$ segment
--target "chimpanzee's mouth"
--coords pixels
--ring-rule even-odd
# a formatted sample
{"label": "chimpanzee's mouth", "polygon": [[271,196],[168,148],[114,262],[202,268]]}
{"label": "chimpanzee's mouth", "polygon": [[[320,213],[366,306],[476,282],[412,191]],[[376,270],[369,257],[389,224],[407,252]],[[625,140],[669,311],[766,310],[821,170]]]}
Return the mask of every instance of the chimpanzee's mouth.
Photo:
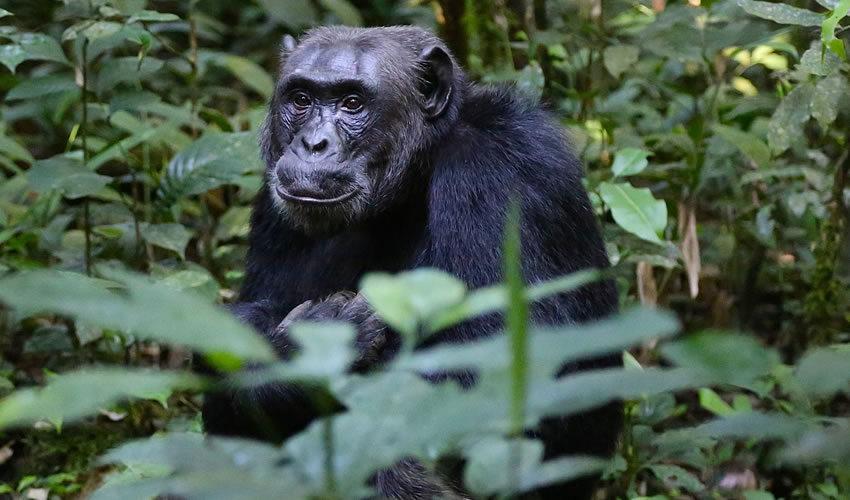
{"label": "chimpanzee's mouth", "polygon": [[343,203],[354,197],[360,190],[354,189],[341,195],[334,197],[329,197],[323,196],[323,193],[302,189],[291,191],[279,186],[276,189],[278,195],[283,199],[293,203],[317,206],[331,206]]}

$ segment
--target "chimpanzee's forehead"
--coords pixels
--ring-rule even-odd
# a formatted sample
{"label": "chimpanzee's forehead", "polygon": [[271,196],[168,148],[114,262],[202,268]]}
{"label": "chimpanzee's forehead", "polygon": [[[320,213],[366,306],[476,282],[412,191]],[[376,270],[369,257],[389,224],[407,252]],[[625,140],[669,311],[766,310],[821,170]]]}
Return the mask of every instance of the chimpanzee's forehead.
{"label": "chimpanzee's forehead", "polygon": [[287,61],[285,67],[286,72],[290,74],[300,74],[316,76],[329,79],[360,78],[377,80],[380,59],[374,50],[348,42],[340,42],[329,45],[320,44],[303,46],[296,49]]}

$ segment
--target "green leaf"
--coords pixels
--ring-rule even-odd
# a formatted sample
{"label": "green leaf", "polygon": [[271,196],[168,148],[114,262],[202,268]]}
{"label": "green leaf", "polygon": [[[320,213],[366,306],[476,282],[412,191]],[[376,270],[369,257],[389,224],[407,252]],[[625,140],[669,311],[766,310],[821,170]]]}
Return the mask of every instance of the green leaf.
{"label": "green leaf", "polygon": [[23,33],[23,34],[12,37],[13,44],[0,46],[0,63],[4,64],[13,74],[18,64],[27,60],[41,60],[57,62],[69,65],[70,64],[61,47],[55,39],[47,35],[39,33]]}
{"label": "green leaf", "polygon": [[824,129],[834,122],[838,115],[842,96],[846,95],[849,84],[846,78],[840,75],[835,75],[820,80],[816,85],[811,97],[811,114]]}
{"label": "green leaf", "polygon": [[541,67],[536,61],[532,61],[520,71],[515,74],[516,89],[519,91],[538,100],[542,95],[545,84],[545,76]]}
{"label": "green leaf", "polygon": [[10,137],[0,135],[0,154],[6,155],[8,157],[15,160],[20,160],[30,164],[34,162],[34,159],[30,153],[26,148]]}
{"label": "green leaf", "polygon": [[827,396],[842,391],[847,391],[850,386],[850,351],[824,348],[808,352],[799,362],[795,372],[795,377],[806,392],[818,396]]}
{"label": "green leaf", "polygon": [[811,11],[794,7],[783,3],[777,3],[753,0],[737,0],[738,5],[748,13],[755,16],[773,21],[780,24],[785,24],[805,26],[820,26],[824,19],[821,15]]}
{"label": "green leaf", "polygon": [[61,417],[65,422],[77,420],[102,408],[107,407],[123,399],[145,393],[173,389],[197,389],[201,387],[201,380],[191,374],[171,372],[124,369],[100,369],[76,372],[57,377],[42,389],[19,390],[0,401],[0,428],[29,423],[42,419]]}
{"label": "green leaf", "polygon": [[[643,342],[670,336],[678,331],[678,323],[672,315],[656,310],[637,308],[613,317],[588,324],[551,328],[536,327],[531,331],[528,357],[535,372],[552,373],[567,362],[590,358],[623,350]],[[423,372],[449,372],[459,370],[474,370],[482,372],[505,371],[509,366],[509,355],[508,338],[503,335],[468,344],[460,345],[443,345],[417,351],[410,356],[400,359],[394,364],[394,368]]]}
{"label": "green leaf", "polygon": [[237,78],[250,88],[254,90],[266,99],[270,98],[274,91],[274,82],[271,76],[259,65],[247,58],[214,51],[202,51],[199,55],[200,60],[213,64],[228,70]]}
{"label": "green leaf", "polygon": [[798,68],[810,74],[825,76],[837,74],[841,69],[842,62],[840,58],[832,52],[826,50],[819,44],[813,43],[811,47],[805,51],[801,57]]}
{"label": "green leaf", "polygon": [[241,132],[239,133],[221,133],[204,136],[176,155],[168,165],[166,174],[161,181],[162,194],[168,202],[184,197],[202,193],[219,186],[232,182],[245,173],[256,171],[262,171],[263,167],[259,159],[256,132]]}
{"label": "green leaf", "polygon": [[[503,285],[495,285],[471,291],[461,302],[434,313],[425,319],[425,327],[426,333],[432,333],[457,323],[493,312],[503,311],[507,308],[508,300],[507,291]],[[597,280],[601,277],[599,271],[588,269],[527,287],[525,295],[526,299],[533,302],[559,293],[563,293],[578,289],[582,286]]]}
{"label": "green leaf", "polygon": [[814,87],[810,84],[804,83],[794,88],[781,102],[771,118],[768,127],[768,141],[772,151],[776,155],[780,154],[790,147],[792,143],[804,136],[803,129],[810,116],[810,103],[812,99]]}
{"label": "green leaf", "polygon": [[102,93],[113,90],[119,83],[128,82],[136,82],[142,80],[160,70],[163,66],[163,61],[152,57],[146,57],[140,61],[137,57],[117,57],[104,63],[97,75],[97,79],[94,87],[98,93]]}
{"label": "green leaf", "polygon": [[356,7],[354,7],[348,0],[320,0],[320,4],[325,8],[333,13],[341,22],[343,24],[351,26],[363,26],[364,22],[362,17]]}
{"label": "green leaf", "polygon": [[640,49],[632,45],[623,44],[610,46],[605,49],[603,54],[605,67],[614,78],[619,78],[621,74],[634,65],[638,60]]}
{"label": "green leaf", "polygon": [[723,416],[735,413],[735,410],[724,401],[716,392],[709,388],[700,388],[698,392],[699,396],[700,405],[703,409],[707,410],[716,415]]}
{"label": "green leaf", "polygon": [[807,427],[806,423],[801,419],[784,414],[774,413],[746,412],[748,413],[734,413],[712,420],[693,429],[688,429],[683,432],[719,439],[757,439],[761,440],[774,439],[790,440],[800,435]]}
{"label": "green leaf", "polygon": [[74,199],[91,195],[98,192],[107,184],[113,180],[109,177],[97,174],[86,169],[81,163],[63,156],[58,156],[44,160],[36,161],[27,173],[27,179],[31,187],[39,194],[44,194],[54,189],[60,190],[67,198]]}
{"label": "green leaf", "polygon": [[6,96],[6,100],[31,99],[68,91],[78,91],[79,89],[72,73],[55,73],[49,75],[30,77],[23,80],[9,91]]}
{"label": "green leaf", "polygon": [[142,231],[142,237],[148,242],[152,244],[175,252],[180,255],[181,259],[185,259],[185,248],[191,238],[191,234],[182,224],[174,223],[168,223],[164,224],[152,224],[145,227]]}
{"label": "green leaf", "polygon": [[650,465],[646,467],[651,471],[670,488],[681,489],[691,492],[701,492],[706,488],[697,477],[693,474],[679,466],[671,465]]}
{"label": "green leaf", "polygon": [[645,169],[648,165],[648,158],[652,153],[636,148],[625,148],[618,151],[615,155],[614,163],[611,167],[615,177],[634,175],[639,173]]}
{"label": "green leaf", "polygon": [[847,59],[843,40],[836,38],[835,34],[835,30],[839,22],[849,14],[850,10],[850,0],[840,0],[828,17],[822,24],[821,39],[825,47],[829,48],[829,50],[842,59]]}
{"label": "green leaf", "polygon": [[603,200],[610,209],[615,222],[625,230],[641,238],[651,242],[661,244],[662,240],[658,236],[663,233],[667,220],[667,208],[664,201],[655,199],[648,188],[636,188],[626,183],[614,183],[602,182],[600,186],[600,194]]}
{"label": "green leaf", "polygon": [[764,142],[757,137],[749,133],[743,131],[737,128],[718,124],[714,124],[712,128],[715,133],[736,147],[756,165],[760,168],[771,168],[771,162],[770,149]]}
{"label": "green leaf", "polygon": [[747,385],[757,378],[770,372],[779,362],[779,356],[774,350],[763,347],[752,336],[713,332],[703,332],[681,341],[663,345],[660,350],[666,358],[678,366],[688,368],[708,376],[713,380],[740,385]]}
{"label": "green leaf", "polygon": [[[109,480],[91,496],[91,500],[146,500],[166,493],[186,498],[213,500],[291,498],[309,498],[317,496],[321,491],[308,489],[293,467],[281,466],[289,461],[277,446],[252,440],[203,435],[196,433],[155,435],[150,438],[129,442],[110,452],[100,460],[101,464],[121,463],[127,466],[127,470],[144,471],[145,473],[114,480]],[[150,465],[159,465],[153,470]]]}
{"label": "green leaf", "polygon": [[318,18],[316,10],[310,0],[259,0],[259,3],[271,18],[279,22],[291,30],[295,31],[300,30],[317,22]]}
{"label": "green leaf", "polygon": [[124,294],[113,293],[104,288],[104,282],[73,273],[42,270],[16,274],[0,280],[0,300],[24,313],[48,311],[64,314],[94,325],[132,332],[141,337],[190,346],[202,352],[220,352],[247,359],[268,360],[276,359],[267,343],[252,330],[238,322],[231,314],[191,293],[184,293],[162,284],[155,284],[143,277],[113,270],[102,269],[107,276],[124,284],[126,289]]}
{"label": "green leaf", "polygon": [[148,10],[143,10],[133,14],[128,20],[127,23],[131,23],[139,21],[144,22],[166,22],[179,21],[180,17],[171,13],[164,13]]}
{"label": "green leaf", "polygon": [[314,383],[343,375],[349,368],[356,357],[352,347],[355,336],[355,331],[353,325],[342,322],[328,321],[319,323],[313,322],[297,322],[292,325],[289,333],[299,348],[293,359],[273,365],[263,370],[257,370],[241,374],[234,378],[237,384],[244,386],[256,386],[266,382],[285,381],[309,381]]}
{"label": "green leaf", "polygon": [[434,269],[420,268],[393,276],[385,273],[370,273],[363,278],[360,284],[360,289],[379,316],[390,325],[409,337],[410,341],[415,341],[416,327],[421,321],[440,310],[458,303],[466,292],[466,287],[461,281],[447,273]]}
{"label": "green leaf", "polygon": [[97,21],[82,30],[82,34],[91,42],[101,38],[107,37],[119,32],[122,28],[124,24],[110,21]]}
{"label": "green leaf", "polygon": [[[543,461],[543,442],[526,439],[510,440],[495,438],[486,438],[474,444],[466,453],[468,462],[464,470],[464,485],[468,486],[478,497],[486,497],[499,493],[520,493],[553,483],[566,481],[599,472],[603,469],[607,461],[602,459],[589,457],[569,457],[553,460]],[[518,480],[515,484],[513,479]]]}

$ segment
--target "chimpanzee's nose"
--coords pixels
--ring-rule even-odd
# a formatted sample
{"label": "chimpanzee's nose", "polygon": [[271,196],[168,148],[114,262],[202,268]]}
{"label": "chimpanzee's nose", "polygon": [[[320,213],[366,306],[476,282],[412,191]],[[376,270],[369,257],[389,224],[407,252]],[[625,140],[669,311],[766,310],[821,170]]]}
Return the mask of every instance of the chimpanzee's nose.
{"label": "chimpanzee's nose", "polygon": [[300,137],[296,139],[295,148],[299,156],[305,161],[310,162],[322,160],[338,152],[339,148],[339,138],[336,133],[335,125],[330,121],[323,121],[323,122],[307,127],[300,133]]}
{"label": "chimpanzee's nose", "polygon": [[320,133],[320,130],[310,135],[311,137],[303,136],[301,140],[304,147],[307,151],[313,154],[321,153],[323,151],[327,148],[329,142],[326,136]]}

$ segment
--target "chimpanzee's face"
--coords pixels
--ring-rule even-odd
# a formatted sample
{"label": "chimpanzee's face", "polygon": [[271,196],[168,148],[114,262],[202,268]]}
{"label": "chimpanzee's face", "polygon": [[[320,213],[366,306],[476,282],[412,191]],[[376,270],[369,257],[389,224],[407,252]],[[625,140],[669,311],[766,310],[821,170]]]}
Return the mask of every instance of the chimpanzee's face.
{"label": "chimpanzee's face", "polygon": [[296,50],[288,60],[277,90],[277,110],[284,129],[290,131],[291,139],[269,175],[271,192],[293,219],[303,220],[303,225],[326,227],[338,226],[358,219],[369,205],[372,187],[367,170],[372,162],[377,138],[368,132],[374,124],[378,105],[377,61],[374,55],[346,44],[328,48],[309,46]]}
{"label": "chimpanzee's face", "polygon": [[263,147],[267,162],[267,182],[272,198],[292,224],[309,232],[337,231],[384,209],[399,197],[413,157],[429,147],[429,138],[437,118],[443,112],[451,94],[453,72],[450,57],[440,47],[413,48],[373,30],[351,30],[350,36],[331,40],[309,37],[297,47],[291,39],[284,42],[287,52],[263,137]]}

